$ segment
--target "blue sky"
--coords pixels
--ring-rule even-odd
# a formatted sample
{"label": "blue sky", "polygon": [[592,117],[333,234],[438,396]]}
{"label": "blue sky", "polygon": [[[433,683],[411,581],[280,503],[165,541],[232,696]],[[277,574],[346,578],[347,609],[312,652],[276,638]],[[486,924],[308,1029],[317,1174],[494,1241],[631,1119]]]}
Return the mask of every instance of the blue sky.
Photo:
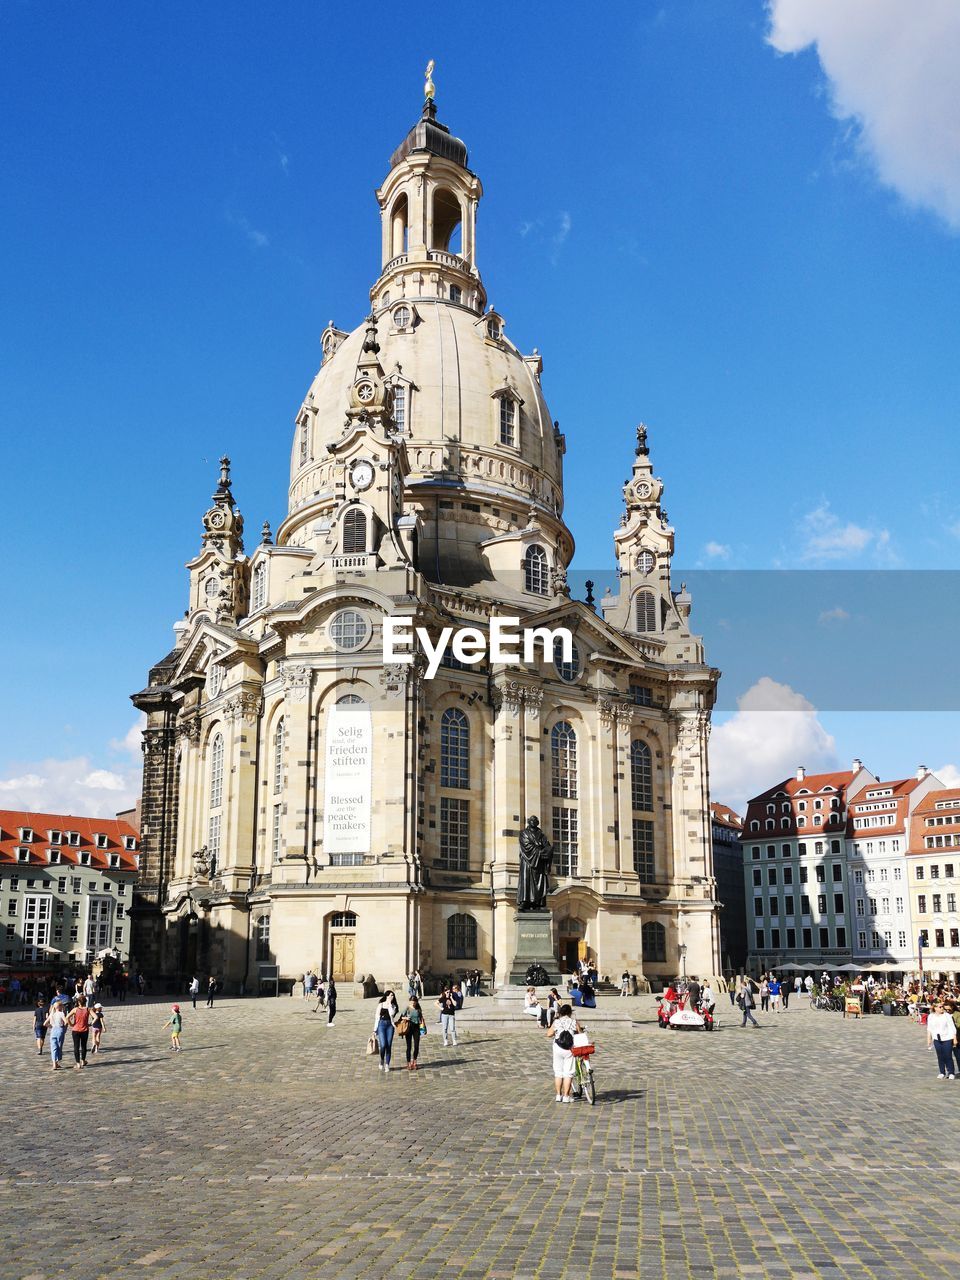
{"label": "blue sky", "polygon": [[[348,6],[290,3],[49,5],[6,0],[0,8],[0,242],[3,246],[0,370],[6,529],[4,670],[13,675],[0,708],[0,804],[52,802],[105,809],[127,795],[136,757],[128,693],[142,687],[187,601],[184,563],[195,551],[220,452],[234,458],[235,490],[251,531],[284,515],[293,416],[319,362],[318,336],[330,317],[347,329],[359,324],[380,257],[375,190],[395,146],[419,114],[423,64],[433,56],[440,117],[465,140],[484,186],[477,254],[489,294],[521,349],[543,351],[545,393],[567,436],[567,512],[582,573],[608,570],[636,423],[645,420],[677,540],[676,565],[693,572],[788,569],[809,574],[811,646],[850,656],[844,628],[858,613],[822,596],[817,570],[892,570],[890,626],[905,628],[900,654],[910,654],[912,633],[895,600],[911,570],[955,570],[960,543],[957,451],[960,165],[955,137],[958,10],[935,0],[905,32],[896,0],[798,6],[798,0],[608,4],[591,12],[569,3],[407,10],[389,35]],[[810,661],[776,662],[758,646],[755,670],[721,634],[722,608],[696,610],[712,660],[730,666],[721,721],[763,676],[789,690],[807,737],[786,733],[751,757],[715,731],[722,798],[737,800],[756,771],[777,769],[803,747],[844,761],[856,754],[887,774],[958,763],[956,699],[941,710],[936,666],[954,661],[955,645],[935,629],[923,651],[931,681],[925,708],[854,707],[811,686]],[[762,595],[750,605],[757,633],[766,629]],[[895,56],[913,41],[920,57]]]}

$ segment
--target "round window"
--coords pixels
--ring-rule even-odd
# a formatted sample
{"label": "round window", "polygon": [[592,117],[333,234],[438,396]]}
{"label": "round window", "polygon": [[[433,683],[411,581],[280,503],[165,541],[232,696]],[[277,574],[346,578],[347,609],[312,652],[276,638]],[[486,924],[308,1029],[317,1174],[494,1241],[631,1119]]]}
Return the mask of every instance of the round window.
{"label": "round window", "polygon": [[562,640],[556,639],[554,649],[554,665],[559,677],[566,682],[574,682],[580,674],[580,654],[577,646],[574,642],[571,647],[571,652],[569,661],[564,660]]}
{"label": "round window", "polygon": [[656,561],[653,552],[647,549],[643,549],[638,554],[636,560],[637,569],[641,574],[648,575],[654,568]]}
{"label": "round window", "polygon": [[406,306],[401,306],[396,308],[393,314],[394,323],[397,328],[405,328],[409,326],[411,317],[410,309]]}
{"label": "round window", "polygon": [[364,614],[352,609],[344,609],[333,615],[329,625],[329,634],[333,643],[338,649],[350,651],[360,648],[369,635],[369,626]]}

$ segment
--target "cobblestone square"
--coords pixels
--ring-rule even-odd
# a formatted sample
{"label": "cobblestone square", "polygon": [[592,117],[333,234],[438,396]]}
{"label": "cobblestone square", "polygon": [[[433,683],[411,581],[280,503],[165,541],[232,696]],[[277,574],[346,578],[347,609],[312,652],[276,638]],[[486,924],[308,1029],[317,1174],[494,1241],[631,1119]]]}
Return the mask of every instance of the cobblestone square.
{"label": "cobblestone square", "polygon": [[35,1055],[30,1010],[0,1009],[0,1068],[7,1114],[2,1140],[0,1277],[18,1280],[117,1280],[132,1276],[245,1280],[369,1277],[547,1280],[569,1277],[652,1280],[657,1277],[954,1277],[960,1260],[952,1229],[957,1207],[960,1082],[940,1081],[922,1029],[906,1019],[874,1017],[858,1022],[796,1006],[744,1030],[724,998],[715,1035],[658,1031],[651,997],[629,1002],[640,1025],[596,1026],[598,1103],[557,1106],[552,1095],[549,1044],[534,1028],[464,1028],[458,1047],[445,1048],[431,1025],[418,1074],[380,1072],[364,1051],[374,1007],[343,995],[334,1028],[300,999],[225,1000],[210,1009],[184,1007],[183,1053],[169,1052],[166,1000],[133,1000],[109,1010],[103,1051],[85,1072],[51,1072],[48,1054]]}

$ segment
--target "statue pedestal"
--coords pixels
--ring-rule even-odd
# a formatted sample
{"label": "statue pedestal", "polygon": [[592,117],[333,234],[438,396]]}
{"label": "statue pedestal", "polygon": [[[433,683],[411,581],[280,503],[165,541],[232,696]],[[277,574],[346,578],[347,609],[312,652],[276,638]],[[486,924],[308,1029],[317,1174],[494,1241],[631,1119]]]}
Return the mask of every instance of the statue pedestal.
{"label": "statue pedestal", "polygon": [[531,964],[539,964],[547,972],[549,985],[559,985],[560,975],[554,952],[552,914],[548,911],[531,911],[515,913],[516,938],[514,959],[507,979],[510,985],[526,985],[526,972]]}

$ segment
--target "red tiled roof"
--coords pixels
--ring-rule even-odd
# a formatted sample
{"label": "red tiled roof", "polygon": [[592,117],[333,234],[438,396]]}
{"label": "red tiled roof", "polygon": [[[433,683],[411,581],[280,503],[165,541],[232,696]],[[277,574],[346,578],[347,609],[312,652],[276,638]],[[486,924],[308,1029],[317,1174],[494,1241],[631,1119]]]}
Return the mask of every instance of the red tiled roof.
{"label": "red tiled roof", "polygon": [[[59,865],[80,865],[80,853],[90,853],[89,867],[110,870],[110,855],[119,855],[119,866],[112,869],[134,872],[138,869],[136,850],[139,846],[135,829],[128,822],[112,819],[69,815],[0,810],[0,865],[50,865],[47,852],[52,847],[60,852]],[[20,839],[20,828],[31,828],[34,838],[28,842]],[[20,862],[16,850],[27,847],[30,852],[29,862]],[[61,844],[51,844],[48,833],[52,830],[61,832]],[[98,848],[95,837],[98,833],[107,837],[106,847]],[[69,844],[67,832],[78,832],[79,844]],[[124,849],[124,837],[131,837],[136,843],[133,850]]]}
{"label": "red tiled roof", "polygon": [[[937,804],[940,803],[960,800],[960,788],[945,788],[930,792],[919,801],[914,813],[916,815],[938,813]],[[960,809],[957,809],[958,818],[960,822]]]}
{"label": "red tiled roof", "polygon": [[729,827],[739,832],[742,828],[742,821],[738,815],[728,807],[716,802],[711,802],[710,807],[712,819],[720,825]]}

